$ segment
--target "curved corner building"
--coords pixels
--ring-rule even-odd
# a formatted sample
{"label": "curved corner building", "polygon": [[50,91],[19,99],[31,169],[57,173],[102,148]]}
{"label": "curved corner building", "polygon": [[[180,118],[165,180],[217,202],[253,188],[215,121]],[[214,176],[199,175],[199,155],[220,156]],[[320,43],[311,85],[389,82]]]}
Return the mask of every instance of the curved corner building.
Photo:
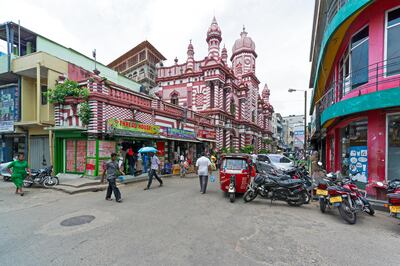
{"label": "curved corner building", "polygon": [[313,27],[310,59],[312,63],[310,86],[313,90],[310,112],[312,116],[311,140],[315,148],[319,150],[328,171],[340,171],[344,174],[355,176],[361,186],[366,189],[369,197],[384,198],[384,190],[377,185],[379,181],[383,182],[400,177],[400,0],[316,0]]}

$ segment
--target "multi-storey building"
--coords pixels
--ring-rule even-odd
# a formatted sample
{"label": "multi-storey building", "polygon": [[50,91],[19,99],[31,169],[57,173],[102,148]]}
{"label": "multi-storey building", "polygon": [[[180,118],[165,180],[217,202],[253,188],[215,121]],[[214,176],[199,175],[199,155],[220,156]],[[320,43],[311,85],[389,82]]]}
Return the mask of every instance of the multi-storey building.
{"label": "multi-storey building", "polygon": [[293,147],[297,150],[303,150],[304,148],[304,140],[305,136],[304,131],[304,115],[290,115],[282,118],[286,121],[287,121],[289,127],[291,127],[293,132]]}
{"label": "multi-storey building", "polygon": [[141,84],[141,92],[148,94],[150,90],[156,86],[156,79],[157,75],[156,68],[158,64],[162,64],[162,60],[163,61],[167,59],[147,40],[142,42],[107,65],[109,67],[115,70],[129,78]]}
{"label": "multi-storey building", "polygon": [[392,180],[400,176],[399,162],[400,158],[400,6],[399,0],[357,0],[325,1],[317,0],[315,4],[314,23],[312,37],[311,56],[312,66],[310,85],[313,89],[311,108],[313,118],[312,138],[315,146],[321,150],[328,171],[338,171],[355,176],[361,185],[365,185],[369,195],[379,198],[384,192],[376,182]]}
{"label": "multi-storey building", "polygon": [[271,139],[271,118],[273,109],[269,101],[270,91],[266,85],[260,95],[259,90],[259,81],[256,75],[256,61],[257,55],[254,42],[248,35],[244,28],[239,37],[235,42],[232,49],[231,65],[228,61],[228,51],[224,46],[221,50],[222,33],[214,16],[206,36],[208,47],[208,54],[204,59],[195,60],[193,43],[188,44],[186,62],[179,64],[177,58],[174,65],[158,68],[158,83],[161,88],[158,94],[164,100],[180,106],[206,114],[216,120],[217,130],[217,149],[225,147],[237,150],[247,145],[253,145],[256,149],[267,148],[267,139]]}

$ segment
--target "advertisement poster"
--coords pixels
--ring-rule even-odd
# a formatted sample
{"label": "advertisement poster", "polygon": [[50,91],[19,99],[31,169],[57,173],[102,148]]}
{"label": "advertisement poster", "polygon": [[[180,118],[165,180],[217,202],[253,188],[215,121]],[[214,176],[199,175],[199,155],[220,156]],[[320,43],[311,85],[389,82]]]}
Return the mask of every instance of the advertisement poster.
{"label": "advertisement poster", "polygon": [[85,171],[86,157],[86,141],[84,140],[80,140],[76,142],[76,172],[82,173]]}
{"label": "advertisement poster", "polygon": [[91,140],[87,141],[87,156],[90,157],[96,157],[96,140]]}
{"label": "advertisement poster", "polygon": [[349,171],[350,175],[356,177],[357,181],[367,183],[368,177],[368,147],[366,146],[351,146],[349,149],[349,155],[350,153],[349,162]]}
{"label": "advertisement poster", "polygon": [[302,147],[304,144],[304,130],[300,130],[302,131],[294,131],[294,146],[297,147]]}
{"label": "advertisement poster", "polygon": [[[86,168],[86,174],[92,176],[94,176],[95,173],[96,159],[92,158],[91,159],[87,159]],[[100,168],[99,170],[101,170]]]}
{"label": "advertisement poster", "polygon": [[165,155],[165,142],[156,142],[157,149],[158,151],[158,155],[164,157]]}
{"label": "advertisement poster", "polygon": [[109,158],[111,154],[112,153],[116,151],[116,147],[115,142],[111,141],[99,141],[99,157],[102,158]]}
{"label": "advertisement poster", "polygon": [[67,140],[66,143],[66,172],[75,172],[75,141],[73,140]]}
{"label": "advertisement poster", "polygon": [[19,117],[18,94],[18,89],[17,85],[15,85],[9,86],[9,85],[5,87],[0,87],[0,121],[18,121]]}

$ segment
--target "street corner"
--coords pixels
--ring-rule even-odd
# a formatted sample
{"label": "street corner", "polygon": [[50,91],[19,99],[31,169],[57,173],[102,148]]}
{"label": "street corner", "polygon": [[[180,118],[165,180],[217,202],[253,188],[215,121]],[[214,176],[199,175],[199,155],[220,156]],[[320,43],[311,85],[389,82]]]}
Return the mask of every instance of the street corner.
{"label": "street corner", "polygon": [[42,234],[52,236],[66,236],[73,235],[89,231],[98,228],[102,227],[115,221],[115,217],[109,213],[92,209],[88,209],[86,210],[81,210],[77,212],[72,212],[56,218],[48,223],[42,226],[35,234]]}

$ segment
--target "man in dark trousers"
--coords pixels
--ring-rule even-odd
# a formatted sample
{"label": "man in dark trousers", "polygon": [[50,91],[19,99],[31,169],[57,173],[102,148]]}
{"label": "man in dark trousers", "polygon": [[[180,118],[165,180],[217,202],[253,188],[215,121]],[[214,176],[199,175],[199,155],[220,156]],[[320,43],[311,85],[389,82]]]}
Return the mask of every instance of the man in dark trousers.
{"label": "man in dark trousers", "polygon": [[101,181],[103,184],[105,176],[106,176],[109,185],[107,191],[105,200],[112,201],[111,197],[113,191],[115,198],[118,203],[122,202],[121,195],[121,194],[116,184],[116,179],[120,174],[124,175],[124,173],[120,170],[119,165],[116,159],[117,159],[117,154],[112,152],[111,156],[111,160],[106,163],[104,171],[102,177]]}
{"label": "man in dark trousers", "polygon": [[200,154],[202,155],[196,162],[196,169],[198,173],[200,181],[200,190],[201,194],[205,194],[206,192],[208,180],[208,176],[210,175],[212,170],[211,167],[211,161],[205,156],[205,152],[204,151]]}
{"label": "man in dark trousers", "polygon": [[153,177],[155,177],[158,181],[160,183],[160,187],[163,186],[163,182],[159,176],[158,178],[157,171],[159,171],[160,166],[160,162],[158,158],[155,154],[151,152],[150,154],[150,158],[149,158],[151,165],[150,163],[150,168],[148,176],[149,176],[148,183],[147,187],[143,189],[146,190],[150,189],[150,185],[151,187]]}

